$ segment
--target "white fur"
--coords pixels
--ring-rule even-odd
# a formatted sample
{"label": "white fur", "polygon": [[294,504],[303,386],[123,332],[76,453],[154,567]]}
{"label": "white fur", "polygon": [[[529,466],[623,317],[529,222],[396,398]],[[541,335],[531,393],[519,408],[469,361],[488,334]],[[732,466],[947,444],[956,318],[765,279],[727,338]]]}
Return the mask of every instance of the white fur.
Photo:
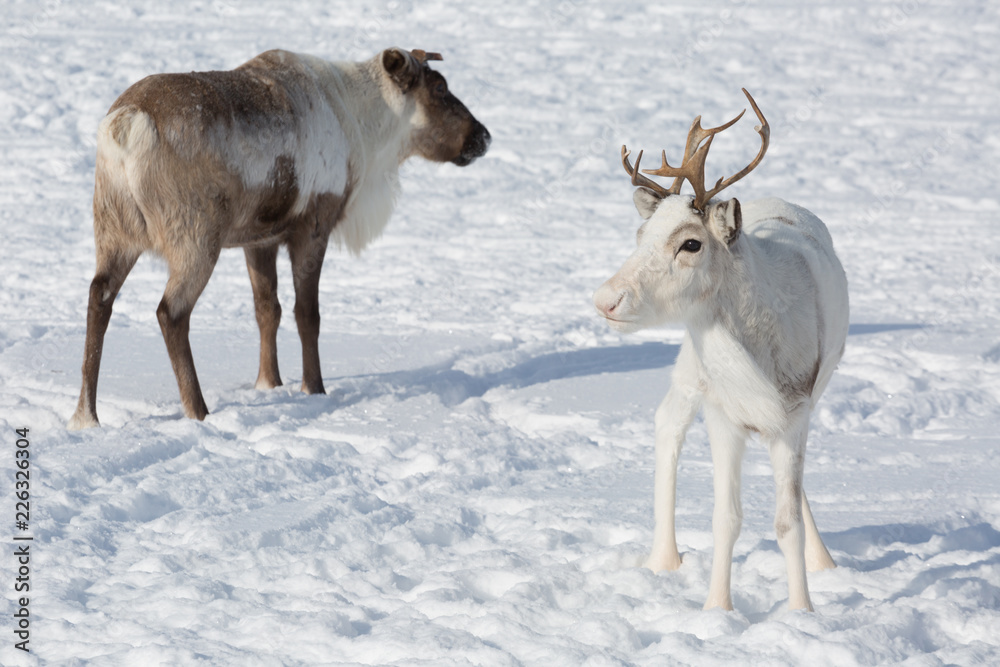
{"label": "white fur", "polygon": [[[394,209],[400,189],[398,167],[409,153],[409,143],[415,107],[396,87],[384,78],[382,69],[372,61],[365,63],[330,63],[311,56],[300,56],[305,64],[312,69],[326,94],[327,100],[346,132],[351,147],[349,165],[354,188],[347,204],[342,222],[333,231],[332,239],[357,254],[382,234]],[[370,105],[371,97],[376,97],[382,104]],[[304,141],[303,150],[311,144]]]}
{"label": "white fur", "polygon": [[[107,169],[107,173],[116,180],[123,178],[131,191],[136,191],[139,187],[145,163],[141,158],[151,152],[158,143],[156,126],[152,118],[144,113],[134,113],[129,109],[120,108],[108,114],[100,123],[98,129],[98,149],[97,160],[107,162],[115,166]],[[119,116],[125,116],[127,124],[120,127],[119,136],[110,136]]]}
{"label": "white fur", "polygon": [[[616,275],[603,284],[594,295],[595,306],[614,328],[626,332],[667,322],[683,322],[688,329],[673,372],[671,388],[656,412],[655,531],[647,566],[655,570],[679,568],[681,561],[674,532],[677,462],[687,429],[703,406],[711,444],[715,480],[714,551],[710,588],[705,607],[732,608],[730,577],[733,546],[741,528],[740,473],[745,441],[751,432],[759,433],[771,456],[776,485],[775,527],[788,570],[790,608],[811,609],[805,570],[835,567],[818,533],[801,484],[809,414],[827,384],[842,354],[848,326],[847,281],[824,224],[808,211],[778,199],[755,201],[742,208],[742,227],[740,231],[735,200],[710,205],[704,215],[692,209],[690,197],[675,195],[656,202],[650,191],[639,190],[636,197],[637,209],[648,219],[641,229],[637,248]],[[697,253],[681,249],[688,239],[702,243]]]}
{"label": "white fur", "polygon": [[267,176],[272,163],[263,164],[260,156],[291,155],[295,162],[299,197],[292,209],[293,214],[303,213],[313,195],[324,193],[341,194],[351,188],[342,221],[333,230],[332,239],[357,254],[383,232],[393,211],[399,190],[398,167],[408,154],[414,104],[407,103],[396,87],[386,80],[382,69],[375,59],[363,63],[327,61],[310,55],[282,52],[283,60],[302,73],[309,82],[306,98],[297,101],[296,115],[299,121],[299,132],[293,139],[286,136],[265,137],[257,141],[288,144],[271,146],[237,144],[237,148],[229,149],[233,163],[247,185],[261,184]]}

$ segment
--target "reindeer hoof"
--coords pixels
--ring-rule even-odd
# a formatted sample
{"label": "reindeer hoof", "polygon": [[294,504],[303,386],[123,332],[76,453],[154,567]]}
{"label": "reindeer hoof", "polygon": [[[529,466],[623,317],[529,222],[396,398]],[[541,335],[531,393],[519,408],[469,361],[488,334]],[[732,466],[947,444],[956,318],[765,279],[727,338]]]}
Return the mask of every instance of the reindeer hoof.
{"label": "reindeer hoof", "polygon": [[309,384],[303,382],[301,389],[303,393],[310,394],[326,394],[326,390],[321,380],[320,382]]}
{"label": "reindeer hoof", "polygon": [[675,553],[667,556],[655,556],[651,554],[644,563],[644,567],[654,572],[665,571],[674,571],[678,570],[682,563],[682,559],[679,554]]}
{"label": "reindeer hoof", "polygon": [[89,414],[77,411],[71,418],[67,424],[67,430],[80,430],[88,428],[100,427],[96,414]]}
{"label": "reindeer hoof", "polygon": [[269,390],[283,385],[280,379],[274,379],[262,376],[257,379],[255,386],[255,390]]}

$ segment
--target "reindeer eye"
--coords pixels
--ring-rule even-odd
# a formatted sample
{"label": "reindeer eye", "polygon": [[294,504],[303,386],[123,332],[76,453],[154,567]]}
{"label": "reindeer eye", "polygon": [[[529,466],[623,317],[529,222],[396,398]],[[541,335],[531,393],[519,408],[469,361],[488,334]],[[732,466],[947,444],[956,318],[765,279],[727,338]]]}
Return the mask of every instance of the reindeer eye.
{"label": "reindeer eye", "polygon": [[437,83],[434,88],[434,93],[439,96],[444,96],[447,92],[447,85],[443,81]]}
{"label": "reindeer eye", "polygon": [[688,252],[695,253],[701,249],[702,245],[700,241],[693,239],[689,239],[684,242],[681,247],[680,250]]}

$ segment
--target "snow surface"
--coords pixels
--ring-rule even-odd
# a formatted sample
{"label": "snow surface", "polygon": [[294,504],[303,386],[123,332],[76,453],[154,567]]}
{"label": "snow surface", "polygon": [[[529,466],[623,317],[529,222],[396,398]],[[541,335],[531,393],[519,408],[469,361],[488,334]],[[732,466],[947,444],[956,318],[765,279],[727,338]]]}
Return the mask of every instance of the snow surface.
{"label": "snow surface", "polygon": [[[0,25],[0,230],[0,410],[4,521],[0,663],[7,665],[191,665],[423,664],[444,665],[1000,664],[1000,128],[1000,17],[991,0],[788,2],[339,2],[257,3],[244,0],[82,3],[5,0]],[[489,154],[466,169],[415,162],[404,169],[402,201],[383,238],[360,257],[328,253],[321,286],[321,351],[328,396],[303,396],[287,259],[279,266],[286,316],[279,334],[284,388],[255,391],[257,334],[242,252],[226,251],[191,320],[194,353],[211,415],[203,424],[184,419],[154,314],[167,276],[160,260],[141,259],[115,304],[97,397],[103,429],[66,432],[78,393],[88,286],[94,269],[91,208],[96,124],[121,90],[150,72],[228,69],[269,48],[280,47],[337,59],[362,59],[391,44],[444,52],[438,68],[495,138]],[[716,125],[745,107],[741,86],[749,88],[772,124],[771,148],[760,168],[730,191],[745,200],[776,195],[810,208],[827,222],[850,278],[853,320],[846,355],[814,417],[805,476],[813,511],[839,568],[809,576],[816,613],[786,612],[784,563],[772,532],[773,485],[765,451],[751,445],[744,469],[745,518],[733,569],[734,612],[702,611],[711,560],[711,468],[704,426],[696,422],[681,463],[678,527],[684,563],[678,572],[655,574],[638,567],[651,542],[654,408],[666,391],[682,332],[675,328],[619,337],[595,315],[589,297],[630,252],[638,220],[618,157],[620,144],[677,155],[693,115]],[[31,428],[31,654],[14,649],[14,429]],[[732,174],[757,151],[752,119],[744,119],[715,143],[709,169]]]}

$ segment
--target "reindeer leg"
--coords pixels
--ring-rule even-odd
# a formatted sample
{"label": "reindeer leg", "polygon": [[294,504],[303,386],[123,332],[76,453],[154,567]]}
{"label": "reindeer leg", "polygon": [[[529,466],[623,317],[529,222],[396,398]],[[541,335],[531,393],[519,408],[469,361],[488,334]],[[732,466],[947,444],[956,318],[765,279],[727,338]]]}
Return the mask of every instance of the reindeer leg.
{"label": "reindeer leg", "polygon": [[259,389],[269,389],[282,385],[278,366],[276,337],[282,311],[277,296],[277,279],[276,262],[278,246],[269,247],[248,247],[244,249],[247,266],[253,291],[256,317],[260,333],[260,351],[259,372],[255,387]]}
{"label": "reindeer leg", "polygon": [[776,484],[776,502],[775,529],[778,543],[785,557],[789,590],[789,608],[813,610],[809,595],[806,575],[805,552],[806,533],[803,518],[804,496],[802,487],[806,438],[808,429],[808,412],[798,415],[792,415],[792,425],[783,433],[767,442]]}
{"label": "reindeer leg", "polygon": [[713,539],[713,557],[711,578],[708,597],[704,609],[720,607],[726,610],[732,610],[730,587],[733,548],[740,532],[743,516],[740,493],[741,489],[741,470],[746,438],[744,429],[734,424],[722,411],[711,404],[707,404],[705,414],[712,454],[714,481]]}
{"label": "reindeer leg", "polygon": [[99,251],[96,272],[90,287],[88,306],[85,350],[82,368],[82,387],[77,407],[67,427],[74,430],[99,426],[96,410],[96,393],[104,339],[111,315],[114,301],[122,285],[138,258],[138,254],[105,253]]}
{"label": "reindeer leg", "polygon": [[157,316],[179,388],[182,405],[186,416],[193,419],[203,420],[208,414],[195,369],[189,338],[190,315],[197,300],[208,281],[219,255],[219,247],[206,251],[188,247],[176,251],[168,259],[170,274],[163,297],[157,309]]}
{"label": "reindeer leg", "polygon": [[807,570],[811,572],[836,568],[836,565],[823,542],[812,515],[804,490],[802,496],[802,512],[804,521],[805,537],[805,558]]}
{"label": "reindeer leg", "polygon": [[303,368],[302,391],[309,394],[325,394],[325,389],[323,383],[318,348],[320,325],[319,298],[318,291],[320,274],[327,245],[328,234],[309,234],[296,235],[290,241],[288,246],[296,298],[294,312],[302,347]]}
{"label": "reindeer leg", "polygon": [[677,474],[677,466],[685,436],[701,405],[701,393],[696,389],[697,369],[685,345],[679,354],[672,377],[672,383],[669,391],[657,410],[655,417],[656,445],[656,461],[654,483],[654,510],[655,524],[652,550],[644,566],[654,571],[679,569],[681,558],[677,547],[675,525]]}

